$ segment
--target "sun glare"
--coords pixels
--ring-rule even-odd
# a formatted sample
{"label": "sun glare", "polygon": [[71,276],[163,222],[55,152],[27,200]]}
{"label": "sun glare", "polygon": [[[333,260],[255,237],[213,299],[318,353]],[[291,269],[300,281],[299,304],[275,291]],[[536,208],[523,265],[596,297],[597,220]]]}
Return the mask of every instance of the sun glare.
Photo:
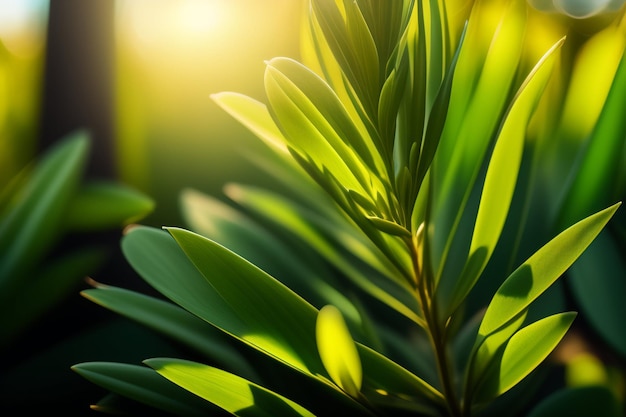
{"label": "sun glare", "polygon": [[219,32],[219,30],[228,25],[228,16],[227,3],[223,0],[212,0],[208,1],[204,0],[188,0],[181,5],[178,11],[178,24],[183,32],[187,32],[191,35],[200,36],[204,36]]}
{"label": "sun glare", "polygon": [[47,15],[48,5],[47,1],[41,0],[2,0],[0,7],[0,39],[9,50],[14,54],[23,56],[35,53],[40,49],[43,43],[43,38],[45,27],[45,18]]}
{"label": "sun glare", "polygon": [[181,47],[213,41],[225,36],[231,27],[233,10],[233,3],[225,0],[136,0],[132,1],[121,1],[118,19],[125,33],[129,28],[140,48],[176,43]]}

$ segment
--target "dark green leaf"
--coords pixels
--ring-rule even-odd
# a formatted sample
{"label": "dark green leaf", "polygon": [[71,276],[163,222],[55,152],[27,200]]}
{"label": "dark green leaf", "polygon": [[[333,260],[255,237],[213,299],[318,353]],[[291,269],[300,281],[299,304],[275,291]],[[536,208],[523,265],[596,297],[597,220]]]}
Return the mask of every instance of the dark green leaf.
{"label": "dark green leaf", "polygon": [[153,370],[146,367],[112,362],[87,362],[71,366],[73,370],[88,380],[109,390],[156,408],[168,411],[176,415],[205,416],[211,412],[215,412],[216,408],[209,403],[170,382]]}

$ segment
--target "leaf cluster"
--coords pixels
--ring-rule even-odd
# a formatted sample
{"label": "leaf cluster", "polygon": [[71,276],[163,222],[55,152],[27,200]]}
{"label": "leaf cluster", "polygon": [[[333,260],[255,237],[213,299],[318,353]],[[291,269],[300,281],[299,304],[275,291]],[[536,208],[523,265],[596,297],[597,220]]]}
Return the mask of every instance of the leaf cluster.
{"label": "leaf cluster", "polygon": [[[621,203],[611,204],[571,219],[516,267],[497,277],[497,288],[489,295],[484,309],[475,314],[467,306],[501,242],[528,153],[527,132],[558,59],[564,40],[557,40],[528,72],[521,63],[525,32],[525,2],[475,2],[462,31],[452,25],[449,1],[311,0],[303,36],[303,60],[276,57],[268,62],[265,77],[266,103],[235,93],[214,94],[215,101],[268,145],[266,151],[250,156],[285,188],[285,194],[232,183],[224,189],[231,205],[189,189],[182,194],[183,211],[190,228],[135,226],[122,239],[122,250],[134,270],[172,303],[99,283],[83,294],[92,301],[170,336],[198,353],[200,360],[148,358],[142,366],[94,362],[74,365],[75,371],[112,392],[175,414],[290,415],[487,415],[523,405],[529,394],[523,389],[566,334],[577,313],[562,311],[535,317],[530,308],[566,272],[607,225]],[[569,392],[540,406],[536,416],[567,400]],[[108,398],[96,407],[113,411]]]}

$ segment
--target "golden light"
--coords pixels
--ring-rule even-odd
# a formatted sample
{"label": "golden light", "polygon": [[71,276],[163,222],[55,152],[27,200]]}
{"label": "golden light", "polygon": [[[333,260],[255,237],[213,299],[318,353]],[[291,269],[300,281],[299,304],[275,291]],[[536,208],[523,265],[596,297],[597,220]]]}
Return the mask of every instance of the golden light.
{"label": "golden light", "polygon": [[[116,0],[116,54],[115,61],[116,83],[116,138],[118,171],[122,179],[160,199],[158,205],[163,211],[170,210],[169,201],[173,200],[171,211],[178,212],[173,195],[178,193],[181,184],[207,189],[220,187],[225,178],[231,178],[241,170],[234,161],[236,144],[252,139],[250,133],[236,123],[211,100],[211,94],[227,91],[235,91],[258,97],[263,94],[263,76],[266,61],[276,56],[290,56],[296,58],[303,0]],[[160,169],[164,164],[173,169]]]}
{"label": "golden light", "polygon": [[237,2],[231,2],[223,0],[138,0],[134,1],[118,1],[118,26],[122,32],[125,39],[132,41],[140,51],[153,48],[163,47],[167,49],[186,49],[228,36],[233,27],[233,20],[234,12]]}
{"label": "golden light", "polygon": [[44,42],[44,37],[48,7],[48,2],[45,0],[3,0],[0,9],[0,40],[11,53],[17,56],[32,56],[40,51]]}

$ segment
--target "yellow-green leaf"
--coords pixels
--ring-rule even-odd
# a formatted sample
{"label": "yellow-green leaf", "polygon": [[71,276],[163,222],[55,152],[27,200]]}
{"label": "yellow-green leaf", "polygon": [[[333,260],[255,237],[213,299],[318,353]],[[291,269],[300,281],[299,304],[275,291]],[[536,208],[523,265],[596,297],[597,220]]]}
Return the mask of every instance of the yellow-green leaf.
{"label": "yellow-green leaf", "polygon": [[[446,318],[454,311],[467,295],[475,284],[495,249],[508,214],[516,185],[524,148],[526,128],[551,74],[558,51],[565,40],[561,38],[544,56],[529,75],[520,89],[509,110],[499,133],[497,141],[490,160],[482,192],[470,247],[468,262],[455,286],[451,299],[444,299],[444,304],[448,307]],[[477,252],[481,256],[474,256]],[[475,264],[478,258],[479,265]]]}
{"label": "yellow-green leaf", "polygon": [[293,417],[314,415],[303,407],[284,397],[267,389],[235,375],[213,367],[190,361],[165,358],[154,358],[143,362],[172,382],[237,416],[271,417],[276,415]]}
{"label": "yellow-green leaf", "polygon": [[331,305],[327,305],[320,310],[318,316],[316,326],[316,334],[318,350],[323,364],[330,376],[336,384],[353,397],[358,397],[361,388],[362,378],[362,370],[359,355],[354,342],[347,326],[339,310],[335,307]]}
{"label": "yellow-green leaf", "polygon": [[561,340],[571,325],[576,315],[573,311],[553,315],[526,326],[513,335],[504,349],[501,361],[492,368],[493,373],[478,390],[475,402],[484,402],[503,394],[514,386],[531,373],[551,353]]}
{"label": "yellow-green leaf", "polygon": [[499,288],[487,309],[479,330],[479,335],[484,336],[489,334],[507,323],[528,307],[530,303],[534,300],[559,278],[583,252],[600,232],[613,215],[621,203],[612,206],[584,219],[562,232],[540,249],[512,273]]}

